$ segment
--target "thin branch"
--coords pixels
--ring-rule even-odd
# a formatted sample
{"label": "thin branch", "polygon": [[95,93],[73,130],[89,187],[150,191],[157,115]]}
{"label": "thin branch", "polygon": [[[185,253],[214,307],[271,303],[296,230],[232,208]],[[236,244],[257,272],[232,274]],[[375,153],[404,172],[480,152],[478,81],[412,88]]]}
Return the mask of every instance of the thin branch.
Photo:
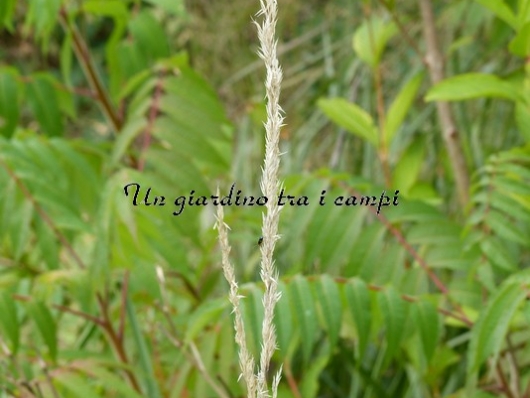
{"label": "thin branch", "polygon": [[120,342],[123,342],[125,325],[126,312],[127,298],[129,284],[130,270],[125,270],[122,283],[121,290],[121,297],[120,316],[120,320],[117,335]]}
{"label": "thin branch", "polygon": [[201,295],[198,289],[193,286],[191,282],[180,272],[172,270],[170,270],[165,273],[170,277],[174,277],[182,281],[186,289],[193,298],[199,303],[202,301]]}
{"label": "thin branch", "polygon": [[[108,307],[106,303],[98,292],[97,297],[98,303],[103,316],[103,323],[102,327],[105,331],[110,339],[110,342],[113,347],[115,352],[122,363],[129,366],[129,361],[127,355],[124,345],[115,331],[112,325],[108,312]],[[141,393],[141,388],[138,382],[134,373],[127,367],[124,371],[132,386],[138,393]]]}
{"label": "thin branch", "polygon": [[52,392],[54,398],[60,398],[59,394],[48,371],[48,367],[46,363],[40,354],[41,353],[37,351],[39,356],[39,363],[43,372]]}
{"label": "thin branch", "polygon": [[392,225],[384,215],[380,213],[377,216],[385,226],[389,232],[393,234],[397,240],[409,253],[418,263],[422,269],[426,272],[430,279],[446,298],[456,309],[461,315],[462,319],[467,326],[471,327],[473,323],[467,316],[460,305],[452,301],[449,296],[449,290],[432,269],[428,265],[425,260],[417,252],[404,237],[400,230]]}
{"label": "thin branch", "polygon": [[302,398],[302,396],[300,392],[296,381],[293,376],[291,367],[290,362],[286,362],[284,366],[284,371],[287,382],[292,393],[295,398]]}
{"label": "thin branch", "polygon": [[[448,153],[448,157],[453,169],[459,201],[462,208],[468,203],[469,177],[466,161],[459,139],[459,135],[453,118],[449,103],[438,101],[436,104],[438,115],[442,129],[442,134]],[[423,29],[424,33],[427,50],[425,61],[429,71],[432,84],[436,84],[444,79],[444,71],[443,58],[439,49],[434,15],[431,2],[430,0],[419,0],[422,18]]]}
{"label": "thin branch", "polygon": [[32,204],[36,211],[44,222],[49,227],[77,264],[81,269],[85,269],[86,267],[82,260],[77,254],[70,243],[57,227],[48,215],[37,202],[31,193],[23,183],[4,160],[0,159],[0,163],[18,187],[26,199]]}
{"label": "thin branch", "polygon": [[[381,213],[377,214],[377,210],[371,206],[367,209],[380,220],[388,231],[393,235],[401,246],[414,258],[423,270],[425,271],[429,278],[437,288],[446,298],[450,303],[449,291],[445,284],[441,281],[433,270],[429,266],[425,260],[417,252],[405,238],[400,230],[391,224],[385,216]],[[456,303],[452,303],[460,314],[466,325],[471,326],[473,323],[467,316],[460,305]],[[340,186],[345,190],[355,195],[359,196],[359,193],[354,189],[339,180],[338,185]]]}
{"label": "thin branch", "polygon": [[[440,307],[436,307],[437,311],[441,314],[452,318],[464,323],[468,326],[472,326],[471,321],[467,318],[466,318],[459,314],[455,314],[455,313],[449,310]],[[401,299],[411,303],[415,303],[419,301],[419,298],[405,294],[400,294]],[[383,291],[384,287],[379,286],[372,284],[368,284],[368,289],[374,291]]]}
{"label": "thin branch", "polygon": [[502,387],[502,389],[505,395],[509,398],[516,398],[516,397],[512,391],[501,367],[499,361],[497,361],[495,367],[495,372],[498,377]]}
{"label": "thin branch", "polygon": [[163,84],[164,80],[161,71],[155,87],[155,88],[149,113],[148,124],[145,130],[141,153],[138,168],[139,171],[143,171],[145,164],[146,153],[151,141],[152,131],[154,127],[155,122],[159,112],[160,101],[163,91]]}
{"label": "thin branch", "polygon": [[[381,66],[379,62],[376,62],[372,68],[375,92],[376,92],[376,107],[378,119],[379,143],[377,150],[383,172],[385,184],[388,187],[392,185],[391,174],[388,159],[388,151],[385,138],[386,119],[385,118],[385,110],[383,94],[383,80]],[[362,8],[367,21],[368,27],[368,33],[371,50],[375,55],[376,49],[373,31],[373,28],[370,17],[371,11],[369,4],[367,4]]]}
{"label": "thin branch", "polygon": [[[463,323],[468,326],[472,326],[471,321],[460,314],[454,313],[454,312],[441,307],[436,307],[437,312],[447,317],[450,317]],[[414,303],[419,302],[420,298],[413,296],[405,294],[400,294],[401,299],[410,303]],[[368,289],[375,292],[384,291],[385,287],[373,284],[367,284]],[[332,279],[337,283],[347,283],[349,280],[349,278],[341,277],[333,277]],[[304,277],[309,281],[315,281],[322,277],[319,275],[305,275]],[[284,277],[281,281],[288,282],[295,277]]]}
{"label": "thin branch", "polygon": [[379,2],[388,12],[405,40],[414,51],[421,59],[425,65],[425,61],[423,58],[422,52],[414,41],[409,34],[408,31],[400,20],[397,16],[396,12],[390,9],[387,3],[383,0],[379,0]]}
{"label": "thin branch", "polygon": [[170,326],[171,332],[164,329],[162,329],[171,343],[183,352],[188,359],[199,371],[205,380],[216,393],[222,398],[230,398],[229,393],[225,389],[224,385],[219,385],[210,375],[203,362],[201,355],[193,341],[189,342],[186,347],[184,343],[177,335],[177,331],[169,312],[169,299],[165,284],[165,276],[162,267],[156,265],[156,271],[158,283],[161,291],[162,304],[159,308]]}
{"label": "thin branch", "polygon": [[[96,93],[88,88],[78,87],[69,87],[63,84],[58,81],[54,80],[52,84],[58,90],[70,93],[76,95],[92,99],[99,99]],[[25,83],[29,83],[34,82],[35,78],[31,76],[18,76],[17,79]]]}
{"label": "thin branch", "polygon": [[[217,394],[221,398],[230,398],[230,396],[222,387],[217,384],[213,378],[209,375],[208,371],[205,366],[200,354],[196,346],[193,342],[189,342],[188,345],[190,348],[190,353],[187,349],[183,349],[184,353],[189,361],[194,364],[197,369],[204,379]],[[170,342],[177,348],[182,349],[184,344],[164,328],[161,328]]]}
{"label": "thin branch", "polygon": [[[21,191],[25,198],[30,201],[41,218],[51,229],[73,259],[81,269],[86,269],[86,266],[70,243],[57,227],[53,221],[37,202],[31,193],[9,166],[0,158],[0,164],[7,172]],[[125,364],[129,363],[123,343],[118,337],[113,328],[112,323],[108,315],[107,302],[102,298],[101,294],[97,293],[96,298],[104,319],[95,318],[91,320],[101,327],[106,331],[112,345],[120,360]],[[131,384],[137,392],[141,392],[140,386],[134,374],[129,369],[125,369],[126,374]],[[77,315],[82,316],[80,311]]]}
{"label": "thin branch", "polygon": [[[56,304],[52,304],[52,307],[62,312],[71,314],[80,317],[84,319],[100,326],[104,326],[104,322],[100,319],[90,314],[61,305]],[[28,302],[32,300],[32,297],[18,294],[13,294],[12,296],[14,300],[24,302]]]}
{"label": "thin branch", "polygon": [[92,60],[87,46],[83,38],[77,29],[77,27],[69,23],[67,13],[64,7],[61,7],[59,14],[59,20],[64,29],[67,33],[71,34],[72,38],[73,48],[77,58],[93,91],[97,92],[97,99],[106,117],[112,126],[115,132],[118,133],[121,128],[121,121],[111,102],[110,98],[98,74],[95,66]]}

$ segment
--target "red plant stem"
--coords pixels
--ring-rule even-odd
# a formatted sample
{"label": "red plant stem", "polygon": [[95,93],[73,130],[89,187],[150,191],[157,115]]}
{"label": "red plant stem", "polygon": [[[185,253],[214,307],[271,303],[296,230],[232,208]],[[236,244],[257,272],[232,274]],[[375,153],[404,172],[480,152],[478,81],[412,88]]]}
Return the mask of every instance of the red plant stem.
{"label": "red plant stem", "polygon": [[129,284],[130,271],[126,269],[123,278],[121,293],[120,321],[117,335],[119,340],[123,343],[125,325],[126,311],[127,296]]}
{"label": "red plant stem", "polygon": [[495,371],[499,378],[501,383],[502,389],[505,395],[509,398],[516,398],[512,391],[501,367],[499,362],[498,360],[495,367]]}
{"label": "red plant stem", "polygon": [[290,389],[295,398],[302,398],[302,396],[300,392],[296,381],[292,374],[291,365],[289,361],[285,361],[283,368],[283,372],[285,375]]}
{"label": "red plant stem", "polygon": [[[370,206],[369,211],[373,213],[383,224],[388,231],[393,235],[399,243],[418,263],[441,293],[450,301],[449,296],[449,291],[443,282],[438,277],[435,272],[431,269],[425,261],[405,238],[400,230],[391,224],[385,216],[381,213],[377,214],[377,211],[374,207]],[[469,326],[473,326],[473,323],[466,315],[460,305],[452,303],[461,315],[462,320]],[[338,184],[340,186],[345,190],[357,196],[360,196],[358,192],[344,183],[339,181]]]}
{"label": "red plant stem", "polygon": [[[37,202],[27,188],[9,166],[0,158],[0,163],[14,181],[24,196],[33,206],[43,221],[54,233],[57,238],[62,244],[73,259],[80,269],[88,269],[70,243],[57,227],[53,221]],[[109,337],[112,345],[120,360],[125,364],[129,364],[129,362],[122,342],[118,337],[112,326],[112,323],[108,315],[107,304],[103,299],[101,294],[97,293],[97,300],[104,319],[94,318],[88,314],[80,312],[75,312],[78,315],[90,320],[94,322],[104,329]],[[124,370],[131,384],[136,391],[140,393],[141,389],[135,376],[128,368]],[[67,309],[68,307],[59,306],[58,309],[72,313],[77,310]]]}
{"label": "red plant stem", "polygon": [[[90,314],[61,305],[56,304],[52,304],[52,307],[62,312],[71,314],[82,318],[86,320],[94,323],[102,327],[104,326],[104,321]],[[28,302],[32,300],[32,297],[18,294],[13,294],[12,296],[14,300],[24,302]]]}
{"label": "red plant stem", "polygon": [[163,80],[162,76],[159,76],[155,89],[149,113],[148,125],[144,133],[144,138],[142,148],[142,154],[140,158],[138,166],[138,170],[143,171],[145,164],[145,159],[147,150],[150,144],[153,127],[159,112],[159,105],[161,96],[163,92]]}
{"label": "red plant stem", "polygon": [[460,305],[451,301],[449,298],[449,291],[443,282],[438,277],[434,271],[430,268],[426,262],[417,252],[404,237],[401,231],[397,228],[391,225],[389,221],[380,212],[377,216],[385,226],[389,232],[393,234],[397,240],[409,253],[418,263],[422,269],[426,272],[430,279],[446,298],[448,299],[461,315],[461,318],[467,326],[471,327],[473,323],[467,316]]}
{"label": "red plant stem", "polygon": [[0,163],[2,166],[13,180],[24,196],[33,206],[45,224],[49,227],[77,264],[82,270],[86,267],[71,245],[63,234],[59,230],[48,215],[36,201],[27,188],[13,171],[1,158]]}
{"label": "red plant stem", "polygon": [[116,133],[120,131],[122,123],[112,104],[106,89],[104,87],[91,58],[88,48],[83,38],[75,26],[73,26],[69,23],[67,13],[64,7],[61,7],[59,14],[59,20],[65,31],[72,35],[73,48],[77,58],[93,91],[96,93],[98,101],[105,115],[111,124]]}
{"label": "red plant stem", "polygon": [[398,18],[395,11],[390,8],[387,3],[383,0],[379,0],[379,2],[382,6],[386,8],[392,19],[395,24],[400,31],[402,36],[409,45],[414,51],[421,59],[421,60],[425,65],[425,61],[422,56],[422,53],[417,45],[411,37],[408,32],[408,31],[403,24]]}

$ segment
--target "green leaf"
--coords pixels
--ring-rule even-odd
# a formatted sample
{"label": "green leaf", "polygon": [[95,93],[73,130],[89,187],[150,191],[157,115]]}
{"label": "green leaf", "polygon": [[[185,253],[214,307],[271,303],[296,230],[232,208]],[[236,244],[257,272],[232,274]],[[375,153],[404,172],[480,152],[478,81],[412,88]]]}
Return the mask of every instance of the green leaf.
{"label": "green leaf", "polygon": [[362,233],[356,241],[353,249],[350,254],[350,262],[345,269],[345,275],[350,276],[359,276],[366,280],[370,280],[377,271],[373,264],[379,261],[379,258],[383,250],[384,243],[383,239],[386,231],[382,224],[374,223],[365,227]]}
{"label": "green leaf", "polygon": [[331,265],[335,265],[342,267],[343,261],[350,261],[352,248],[353,248],[352,241],[364,232],[364,221],[369,213],[365,211],[352,211],[350,208],[351,214],[339,218],[337,228],[338,232],[331,234],[328,241],[331,249],[329,259],[325,260]]}
{"label": "green leaf", "polygon": [[320,99],[317,104],[327,117],[331,119],[335,123],[349,132],[369,142],[377,147],[379,139],[377,130],[370,115],[357,105],[341,98],[335,98],[331,99]]}
{"label": "green leaf", "polygon": [[284,356],[286,355],[293,340],[293,314],[291,310],[289,299],[288,291],[286,286],[283,282],[279,282],[279,290],[282,294],[282,299],[275,305],[275,314],[274,318],[277,334],[277,339],[280,352]]}
{"label": "green leaf", "polygon": [[245,296],[244,304],[245,306],[245,328],[250,331],[247,334],[247,343],[250,339],[251,348],[250,349],[253,356],[259,357],[260,348],[262,341],[262,326],[264,317],[263,298],[263,291],[253,284],[248,295]]}
{"label": "green leaf", "polygon": [[356,31],[353,37],[353,47],[358,56],[372,68],[379,64],[382,53],[387,43],[398,31],[397,26],[392,22],[379,17],[373,17],[365,21]]}
{"label": "green leaf", "polygon": [[505,239],[526,247],[530,246],[529,240],[524,238],[524,233],[517,227],[515,223],[507,223],[506,215],[503,214],[495,210],[490,210],[487,215],[486,219],[491,228],[495,234]]}
{"label": "green leaf", "polygon": [[26,24],[34,24],[35,28],[35,37],[41,39],[44,44],[43,48],[46,52],[49,38],[54,28],[58,22],[58,15],[61,4],[61,0],[34,0],[29,3],[29,9],[26,13]]}
{"label": "green leaf", "polygon": [[384,136],[386,145],[389,145],[398,129],[401,125],[414,100],[422,82],[424,75],[423,73],[419,73],[407,82],[396,97],[388,110]]}
{"label": "green leaf", "polygon": [[488,237],[487,239],[483,239],[479,244],[482,251],[486,256],[491,263],[496,266],[504,270],[514,272],[517,268],[517,264],[516,262],[506,249],[504,245],[495,237]]}
{"label": "green leaf", "polygon": [[525,104],[527,103],[521,101],[516,103],[515,112],[515,119],[517,127],[520,133],[523,137],[526,142],[530,144],[530,104]]}
{"label": "green leaf", "polygon": [[143,378],[146,388],[147,396],[154,398],[160,398],[161,394],[157,384],[151,360],[152,359],[152,355],[149,350],[141,329],[136,317],[136,313],[133,305],[130,299],[126,298],[126,310],[134,341],[139,357],[139,363],[143,372]]}
{"label": "green leaf", "polygon": [[159,6],[166,11],[182,18],[186,15],[185,5],[183,0],[147,0],[148,2]]}
{"label": "green leaf", "polygon": [[314,302],[311,291],[311,287],[307,279],[301,276],[297,275],[291,284],[290,295],[289,295],[296,311],[302,345],[302,349],[304,361],[307,364],[310,360],[314,342],[315,342],[318,330],[319,330],[316,318],[316,311]]}
{"label": "green leaf", "polygon": [[505,81],[494,75],[478,73],[468,73],[445,79],[431,88],[428,92],[425,98],[426,101],[458,101],[485,97],[502,98],[514,101],[522,101],[522,95],[520,89],[513,83]]}
{"label": "green leaf", "polygon": [[[219,152],[215,146],[212,140],[202,136],[191,124],[182,124],[166,116],[162,116],[156,120],[153,131],[155,136],[171,146],[171,152],[184,157],[188,157],[187,161],[193,165],[197,162],[204,161],[211,165],[218,165],[218,167],[224,169],[228,167],[226,154]],[[185,123],[192,123],[191,118]]]}
{"label": "green leaf", "polygon": [[0,26],[3,25],[9,32],[13,32],[13,23],[12,19],[15,11],[16,0],[4,0],[0,2]]}
{"label": "green leaf", "polygon": [[167,35],[160,23],[154,18],[151,12],[146,10],[139,13],[129,22],[129,29],[134,39],[136,44],[146,58],[147,64],[152,62],[159,58],[169,57],[169,47]]}
{"label": "green leaf", "polygon": [[528,0],[519,0],[517,3],[517,10],[518,26],[521,27],[525,22],[530,21],[530,1]]}
{"label": "green leaf", "polygon": [[72,53],[73,49],[72,42],[72,32],[67,32],[64,37],[60,52],[60,67],[62,76],[65,82],[68,87],[72,87],[71,75],[72,71],[72,58],[73,60]]}
{"label": "green leaf", "polygon": [[[109,76],[109,90],[113,99],[117,95],[122,86],[123,81],[129,76],[131,76],[134,72],[129,73],[129,67],[132,63],[128,57],[126,58],[118,45],[126,29],[126,25],[129,18],[129,13],[125,2],[118,0],[90,0],[82,3],[82,7],[85,12],[96,15],[109,17],[113,19],[114,25],[110,37],[106,40],[105,53],[108,66]],[[125,41],[124,45],[129,44]]]}
{"label": "green leaf", "polygon": [[509,24],[512,28],[516,29],[518,25],[517,19],[513,12],[507,4],[502,0],[475,0],[475,1],[491,11],[500,19]]}
{"label": "green leaf", "polygon": [[133,398],[141,398],[143,397],[130,386],[120,377],[115,374],[110,372],[97,363],[95,363],[91,368],[86,370],[86,373],[94,375],[98,380],[102,382],[103,386],[110,391],[118,392],[122,397]]}
{"label": "green leaf", "polygon": [[371,315],[370,311],[371,303],[368,289],[364,281],[355,277],[349,283],[345,285],[345,293],[346,299],[349,305],[353,320],[354,320],[358,336],[358,348],[356,357],[359,359],[363,356],[367,346],[370,334],[371,320]]}
{"label": "green leaf", "polygon": [[328,275],[326,274],[321,276],[319,283],[316,284],[316,288],[319,299],[319,303],[321,307],[324,318],[326,322],[325,328],[327,329],[330,343],[330,350],[337,344],[341,324],[342,310],[341,305],[340,292],[337,286],[337,283]]}
{"label": "green leaf", "polygon": [[50,136],[57,136],[62,135],[64,129],[62,116],[59,109],[58,97],[57,96],[55,90],[48,77],[43,75],[34,75],[33,79],[28,84],[28,101],[43,132]]}
{"label": "green leaf", "polygon": [[386,330],[385,334],[387,343],[387,349],[385,355],[386,360],[390,360],[396,353],[399,348],[403,335],[407,309],[404,302],[400,296],[392,286],[390,286],[384,291],[378,294],[379,305],[381,309]]}
{"label": "green leaf", "polygon": [[527,293],[520,283],[516,282],[510,282],[502,285],[488,301],[486,307],[482,310],[478,319],[471,332],[471,336],[468,354],[468,362],[467,373],[469,375],[477,371],[482,363],[492,354],[495,361],[502,347],[504,339],[509,327],[509,323],[521,302],[525,299]]}
{"label": "green leaf", "polygon": [[14,257],[16,261],[20,260],[26,248],[30,242],[31,227],[31,223],[33,216],[33,204],[27,200],[20,204],[19,210],[17,209],[15,218],[11,226],[11,231],[14,250]]}
{"label": "green leaf", "polygon": [[0,292],[0,331],[8,338],[3,341],[10,341],[11,345],[10,349],[12,354],[14,355],[18,352],[20,333],[19,328],[19,324],[17,316],[17,310],[14,301],[7,292]]}
{"label": "green leaf", "polygon": [[312,398],[317,397],[318,392],[319,388],[319,379],[325,367],[329,360],[329,356],[324,355],[319,356],[309,364],[305,370],[303,380],[301,384],[301,395],[305,398]]}
{"label": "green leaf", "polygon": [[[95,387],[91,386],[86,380],[87,379],[81,377],[74,373],[65,371],[59,373],[55,380],[61,386],[67,390],[76,397],[83,398],[93,397],[97,398],[102,396],[98,393]],[[65,396],[73,396],[69,394]]]}
{"label": "green leaf", "polygon": [[[219,126],[230,123],[226,117],[223,105],[220,101],[216,93],[206,80],[197,73],[188,67],[179,67],[180,72],[178,76],[174,77],[168,77],[164,82],[164,87],[168,94],[163,99],[167,98],[174,107],[169,106],[168,114],[178,120],[191,120],[195,122],[206,123],[202,126],[208,127],[211,131],[200,131],[202,135],[210,136],[216,139],[229,139],[226,133]],[[193,116],[201,118],[201,120],[196,120]],[[197,129],[202,130],[203,127]]]}
{"label": "green leaf", "polygon": [[119,0],[90,0],[82,3],[82,7],[85,12],[100,16],[107,16],[112,18],[125,20],[128,16],[128,12],[127,7],[125,3]]}
{"label": "green leaf", "polygon": [[[152,70],[146,69],[136,74],[129,79],[119,93],[117,99],[121,101],[134,93],[135,96],[128,106],[128,115],[136,116],[135,112],[131,110],[135,108],[134,103],[147,98],[150,100],[149,96],[156,84],[157,80],[152,75]],[[137,94],[141,92],[141,96]],[[140,115],[144,116],[141,112]]]}
{"label": "green leaf", "polygon": [[397,164],[393,174],[393,187],[398,190],[406,196],[418,178],[422,166],[425,153],[425,140],[421,138],[416,138],[406,150]]}
{"label": "green leaf", "polygon": [[436,220],[429,223],[420,223],[412,226],[407,233],[406,237],[409,243],[418,244],[456,244],[459,242],[459,238],[461,231],[461,227],[457,224],[446,219],[439,220]]}
{"label": "green leaf", "polygon": [[512,53],[521,57],[527,57],[530,53],[530,22],[527,22],[518,32],[516,36],[509,44],[509,49]]}
{"label": "green leaf", "polygon": [[196,309],[193,312],[188,322],[184,341],[187,342],[194,340],[206,325],[213,323],[219,319],[220,315],[228,306],[229,302],[225,298],[221,299],[206,301]]}
{"label": "green leaf", "polygon": [[49,351],[51,358],[55,362],[57,358],[57,326],[50,311],[42,301],[34,301],[29,303],[27,307],[28,313],[35,323]]}
{"label": "green leaf", "polygon": [[127,149],[133,141],[147,126],[147,122],[145,118],[141,117],[135,117],[135,118],[127,122],[123,127],[116,139],[112,154],[110,163],[111,167],[115,167],[119,162],[125,153],[126,153]]}
{"label": "green leaf", "polygon": [[428,301],[418,301],[414,306],[414,317],[416,320],[419,327],[420,335],[426,360],[429,362],[433,356],[439,337],[439,317],[435,306]]}
{"label": "green leaf", "polygon": [[9,138],[12,136],[17,126],[19,120],[20,114],[19,98],[21,93],[20,86],[17,80],[18,76],[18,72],[12,68],[6,69],[0,69],[0,135]]}

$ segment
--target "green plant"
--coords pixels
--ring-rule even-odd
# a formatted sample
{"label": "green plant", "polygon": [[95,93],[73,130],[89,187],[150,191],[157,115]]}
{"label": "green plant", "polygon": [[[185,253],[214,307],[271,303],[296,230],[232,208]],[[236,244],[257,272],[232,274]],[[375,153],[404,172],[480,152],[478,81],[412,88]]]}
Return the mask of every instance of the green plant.
{"label": "green plant", "polygon": [[[281,299],[273,311],[279,349],[273,355],[267,379],[283,369],[277,397],[529,397],[529,335],[530,185],[528,32],[530,5],[528,0],[399,3],[390,1],[337,2],[279,2],[278,49],[284,70],[282,104],[288,116],[279,145],[283,154],[280,173],[287,194],[309,199],[309,206],[283,206],[275,255]],[[1,1],[0,124],[0,388],[4,396],[120,396],[183,397],[244,396],[229,301],[222,274],[212,206],[185,205],[178,216],[177,196],[207,196],[234,183],[245,193],[256,193],[263,134],[262,77],[258,67],[238,68],[250,59],[254,49],[232,47],[216,75],[216,58],[234,37],[220,29],[201,36],[213,19],[240,24],[249,2],[234,0],[227,12],[200,0],[186,7],[182,1],[27,1]],[[261,345],[264,286],[256,270],[260,249],[261,208],[225,207],[224,221],[231,227],[232,260],[238,277],[248,352],[257,359]],[[397,206],[335,205],[335,198],[380,194],[396,198]],[[202,69],[227,101],[221,102],[214,88],[197,72]],[[191,57],[183,50],[185,39],[191,37]],[[133,203],[135,188],[139,183],[136,207]]]}

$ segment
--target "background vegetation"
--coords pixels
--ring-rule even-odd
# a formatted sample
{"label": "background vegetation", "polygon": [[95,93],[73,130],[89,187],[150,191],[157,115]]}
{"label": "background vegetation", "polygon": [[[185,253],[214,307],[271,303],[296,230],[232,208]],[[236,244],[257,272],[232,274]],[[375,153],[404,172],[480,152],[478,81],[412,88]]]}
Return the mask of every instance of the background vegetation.
{"label": "background vegetation", "polygon": [[[309,196],[311,206],[283,208],[276,259],[283,294],[275,315],[279,346],[270,372],[284,365],[279,397],[530,397],[530,0],[427,1],[281,1],[278,27],[280,60],[286,74],[281,101],[287,117],[282,134],[282,174],[288,194]],[[172,200],[181,195],[210,195],[218,185],[226,193],[234,181],[244,194],[257,194],[264,147],[263,66],[256,54],[257,38],[251,18],[260,6],[250,1],[165,0],[1,0],[0,9],[0,390],[5,397],[245,397],[241,384],[226,282],[222,279],[212,207],[187,207],[176,217]],[[253,353],[260,347],[262,285],[258,273],[261,208],[227,207],[225,220],[231,228],[232,257],[243,289],[247,335]],[[329,197],[399,191],[399,206],[384,208],[379,216],[372,207],[317,206],[317,199],[324,188]],[[150,201],[163,194],[166,206],[133,205],[122,189],[131,181],[141,184],[140,202],[151,186]]]}

